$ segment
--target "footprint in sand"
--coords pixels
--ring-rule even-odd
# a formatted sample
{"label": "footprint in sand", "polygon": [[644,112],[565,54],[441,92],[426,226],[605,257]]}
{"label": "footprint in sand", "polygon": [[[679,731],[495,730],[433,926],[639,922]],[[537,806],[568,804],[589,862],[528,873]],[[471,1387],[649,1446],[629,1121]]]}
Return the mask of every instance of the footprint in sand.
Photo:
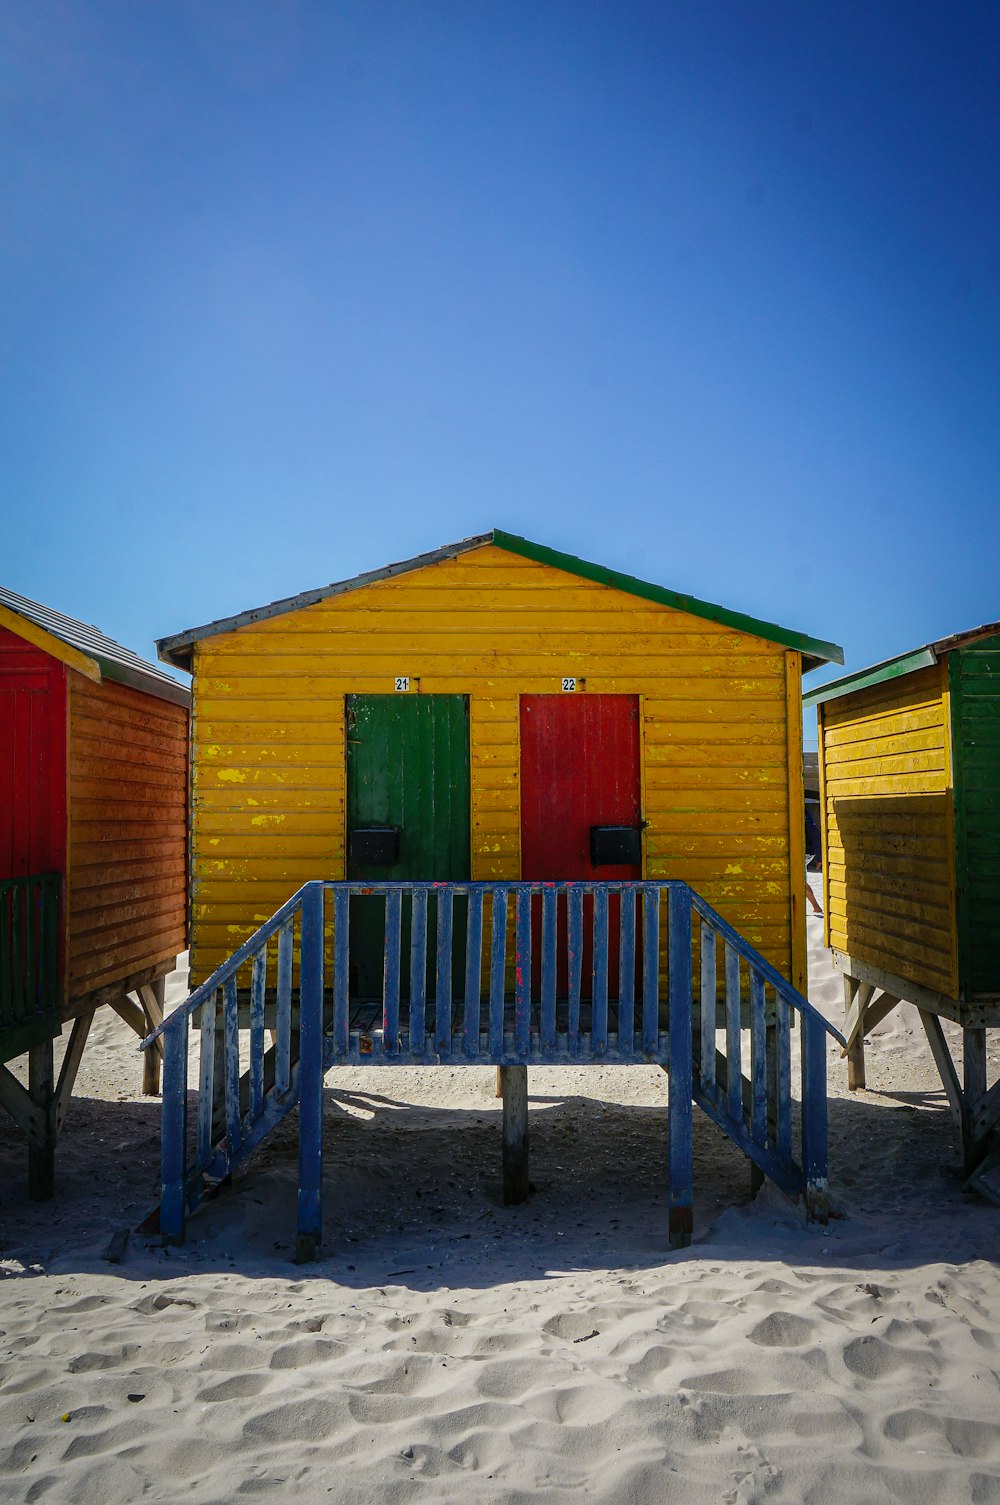
{"label": "footprint in sand", "polygon": [[560,1338],[570,1342],[577,1342],[595,1336],[595,1329],[601,1325],[595,1321],[593,1312],[584,1312],[580,1313],[563,1313],[551,1318],[543,1324],[542,1331],[549,1336]]}
{"label": "footprint in sand", "polygon": [[427,1388],[426,1382],[437,1377],[440,1367],[431,1357],[414,1355],[407,1362],[396,1365],[385,1374],[372,1381],[354,1386],[355,1391],[372,1396],[408,1396]]}
{"label": "footprint in sand", "polygon": [[308,1337],[280,1345],[271,1351],[269,1366],[272,1370],[284,1370],[297,1369],[326,1362],[345,1351],[345,1345],[333,1339],[324,1337]]}
{"label": "footprint in sand", "polygon": [[874,1381],[884,1379],[907,1367],[920,1367],[926,1364],[925,1356],[915,1352],[901,1350],[873,1334],[856,1338],[846,1345],[843,1351],[843,1359],[846,1367],[854,1374],[863,1379]]}
{"label": "footprint in sand", "polygon": [[883,1420],[881,1430],[889,1441],[911,1443],[918,1439],[928,1451],[936,1444],[942,1452],[946,1447],[959,1458],[978,1459],[992,1459],[1000,1455],[1000,1423],[969,1418],[936,1415],[917,1407],[891,1413]]}
{"label": "footprint in sand", "polygon": [[347,1396],[342,1392],[334,1392],[327,1396],[297,1400],[267,1410],[249,1419],[243,1426],[242,1433],[247,1444],[300,1442],[313,1444],[324,1440],[352,1425]]}
{"label": "footprint in sand", "polygon": [[140,1344],[125,1344],[113,1352],[87,1352],[74,1356],[67,1365],[68,1372],[72,1374],[80,1374],[111,1369],[131,1362],[140,1350]]}
{"label": "footprint in sand", "polygon": [[1000,1426],[996,1423],[963,1418],[950,1417],[945,1419],[943,1428],[945,1438],[954,1453],[959,1457],[980,1459],[995,1458],[1000,1450]]}
{"label": "footprint in sand", "polygon": [[197,1398],[201,1402],[213,1403],[250,1398],[257,1396],[271,1383],[265,1374],[250,1374],[234,1374],[229,1378],[198,1391]]}
{"label": "footprint in sand", "polygon": [[188,1311],[196,1309],[199,1303],[187,1297],[166,1293],[160,1293],[148,1296],[133,1304],[132,1309],[140,1315],[153,1315],[164,1313],[173,1316],[184,1316]]}
{"label": "footprint in sand", "polygon": [[775,1348],[799,1348],[815,1340],[816,1325],[812,1320],[787,1312],[777,1311],[770,1314],[749,1331],[747,1335],[750,1341],[760,1346]]}
{"label": "footprint in sand", "polygon": [[747,1396],[761,1393],[761,1377],[748,1370],[736,1367],[722,1370],[707,1374],[690,1376],[679,1380],[678,1387],[689,1390],[721,1394]]}
{"label": "footprint in sand", "polygon": [[910,1408],[891,1413],[883,1419],[881,1429],[886,1438],[892,1441],[908,1441],[915,1437],[927,1434],[940,1435],[942,1429],[940,1420],[924,1410],[917,1408]]}
{"label": "footprint in sand", "polygon": [[539,1386],[539,1368],[537,1356],[520,1358],[500,1359],[481,1368],[475,1378],[475,1389],[480,1395],[492,1399],[514,1401]]}
{"label": "footprint in sand", "polygon": [[266,1367],[270,1358],[270,1353],[263,1344],[233,1343],[222,1342],[213,1345],[201,1360],[201,1367],[207,1371],[216,1370],[226,1372],[239,1371]]}
{"label": "footprint in sand", "polygon": [[629,1384],[642,1388],[648,1387],[674,1362],[678,1355],[678,1351],[663,1344],[652,1344],[641,1357],[627,1366],[626,1375]]}

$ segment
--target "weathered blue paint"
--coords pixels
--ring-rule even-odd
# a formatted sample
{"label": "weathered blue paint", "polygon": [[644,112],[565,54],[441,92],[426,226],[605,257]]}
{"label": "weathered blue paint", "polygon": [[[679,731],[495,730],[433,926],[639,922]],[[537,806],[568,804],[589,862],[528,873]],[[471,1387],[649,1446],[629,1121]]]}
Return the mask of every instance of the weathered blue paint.
{"label": "weathered blue paint", "polygon": [[631,1058],[634,1048],[635,945],[635,920],[636,892],[626,889],[621,895],[621,908],[619,942],[619,977],[618,981],[619,1007],[618,1047],[621,1055]]}
{"label": "weathered blue paint", "polygon": [[337,1056],[345,1057],[350,1047],[349,1012],[349,974],[350,908],[349,890],[339,887],[334,893],[334,926],[333,949],[334,981],[334,1045]]}
{"label": "weathered blue paint", "polygon": [[308,885],[302,899],[300,978],[299,1139],[299,1168],[297,1258],[300,1262],[315,1258],[321,1238],[322,1142],[324,1044],[323,1036],[324,892],[322,885]]}
{"label": "weathered blue paint", "polygon": [[583,887],[579,884],[568,884],[567,889],[567,984],[568,988],[567,1015],[569,1046],[570,1055],[576,1057],[579,1047],[581,990],[582,986],[583,947]]}
{"label": "weathered blue paint", "polygon": [[411,899],[410,979],[410,1012],[409,1039],[411,1052],[419,1056],[425,1050],[426,1022],[427,936],[427,910],[428,894],[423,890],[412,892]]}
{"label": "weathered blue paint", "polygon": [[210,1162],[213,1152],[213,1118],[215,1102],[216,1034],[218,1015],[218,991],[204,1003],[201,1009],[198,1120],[198,1162],[204,1166]]}
{"label": "weathered blue paint", "polygon": [[397,890],[390,890],[385,895],[386,913],[384,949],[383,1025],[383,1042],[386,1055],[399,1055],[399,1027],[402,894]]}
{"label": "weathered blue paint", "polygon": [[733,1121],[721,1106],[719,1097],[712,1099],[703,1096],[696,1085],[694,1096],[697,1103],[728,1137],[784,1192],[791,1197],[802,1196],[803,1185],[801,1168],[793,1162],[780,1160],[776,1152],[767,1146],[762,1147],[755,1142],[744,1119]]}
{"label": "weathered blue paint", "polygon": [[498,887],[492,891],[491,914],[491,953],[488,1050],[491,1060],[499,1062],[504,1050],[504,1016],[508,893],[506,888]]}
{"label": "weathered blue paint", "polygon": [[643,1037],[643,1056],[648,1061],[658,1060],[659,1044],[659,961],[660,929],[659,924],[660,890],[659,885],[646,884],[644,888],[643,913],[643,940],[644,944],[642,1033]]}
{"label": "weathered blue paint", "polygon": [[[165,1038],[163,1201],[160,1220],[165,1237],[181,1237],[184,1219],[201,1201],[205,1182],[219,1181],[298,1103],[300,1110],[300,1256],[314,1252],[319,1240],[323,1075],[336,1064],[454,1063],[533,1064],[631,1060],[627,996],[619,999],[619,1031],[608,1034],[608,1000],[594,999],[595,1026],[588,1033],[580,999],[585,915],[593,926],[593,954],[607,954],[610,894],[622,895],[620,994],[628,994],[625,977],[635,978],[634,931],[627,914],[642,895],[642,1056],[670,1072],[670,1232],[676,1246],[687,1241],[691,1223],[691,1102],[696,1101],[766,1175],[791,1194],[805,1194],[811,1213],[822,1217],[826,1191],[825,1036],[841,1037],[756,951],[682,882],[626,884],[309,883],[143,1043]],[[351,1029],[349,914],[350,894],[362,892],[385,899],[385,983],[382,1016]],[[186,1168],[180,1045],[192,1017],[201,1023],[198,1132],[194,1161]],[[460,895],[468,920],[460,1031],[453,1041],[450,919],[453,896]],[[438,904],[436,1039],[426,1038],[421,987],[426,974],[427,899]],[[802,1166],[792,1158],[790,1030],[796,1014],[803,1029]],[[278,948],[273,1085],[265,1090],[263,1034],[267,1018],[267,947],[276,934]],[[716,1070],[715,999],[719,940],[723,945],[726,992],[726,1084]],[[323,895],[332,891],[334,975],[332,1013],[323,1020]],[[239,1073],[240,1005],[237,976],[250,965],[251,1068],[242,1080]],[[692,917],[700,927],[701,1070],[693,1073]],[[665,1018],[659,1016],[659,911],[664,891],[669,901],[668,986]],[[411,905],[411,1020],[403,1022],[401,919],[403,904]],[[741,1068],[741,967],[747,967],[751,1039],[750,1081]],[[560,960],[556,919],[560,902],[566,904],[566,999],[557,997]],[[542,909],[540,982],[531,984],[532,902]],[[506,997],[510,895],[515,905],[513,999]],[[490,958],[488,1031],[480,1034],[484,946]],[[298,1018],[292,986],[296,942],[299,967]],[[297,1023],[301,1058],[291,1061],[291,1043]],[[215,1106],[224,1094],[224,1116]]]}
{"label": "weathered blue paint", "polygon": [[290,1058],[294,927],[293,922],[289,921],[278,931],[277,991],[276,1006],[275,1091],[282,1096],[289,1090],[291,1065]]}
{"label": "weathered blue paint", "polygon": [[790,1161],[792,1150],[791,1041],[791,1003],[781,994],[777,994],[775,1028],[776,1074],[775,1092],[777,1107],[776,1153],[781,1162]]}
{"label": "weathered blue paint", "polygon": [[591,1047],[594,1056],[606,1055],[608,1044],[608,1012],[609,918],[608,890],[606,885],[595,891],[593,900],[594,906],[593,981],[592,1006]]}
{"label": "weathered blue paint", "polygon": [[691,1104],[693,1083],[692,1048],[693,1011],[692,1006],[691,906],[689,898],[682,887],[669,889],[668,961],[670,1014],[669,1019],[669,1182],[668,1189],[670,1248],[686,1247],[690,1242],[693,1225],[693,1177]]}
{"label": "weathered blue paint", "polygon": [[542,898],[541,1010],[540,1027],[540,1045],[543,1055],[551,1056],[556,1047],[557,943],[557,891],[555,885],[549,884],[543,889]]}
{"label": "weathered blue paint", "polygon": [[450,885],[436,884],[435,889],[437,909],[436,998],[436,1048],[441,1054],[451,1055],[452,974],[453,890]]}
{"label": "weathered blue paint", "polygon": [[768,1110],[765,993],[764,981],[757,969],[751,966],[750,974],[751,1094],[751,1127],[753,1140],[763,1146],[767,1141],[768,1125]]}
{"label": "weathered blue paint", "polygon": [[826,1094],[826,1036],[820,1021],[813,1014],[803,1014],[801,1018],[802,1082],[802,1168],[807,1214],[815,1220],[825,1224],[828,1216],[828,1166]]}
{"label": "weathered blue paint", "polygon": [[227,978],[223,986],[224,1057],[225,1071],[226,1145],[227,1155],[231,1162],[239,1151],[242,1137],[242,1121],[240,1097],[240,1069],[237,977],[233,975]]}
{"label": "weathered blue paint", "polygon": [[479,1021],[482,966],[483,918],[483,894],[481,890],[477,890],[469,896],[466,935],[466,960],[463,1026],[463,1052],[470,1060],[479,1054]]}
{"label": "weathered blue paint", "polygon": [[166,1242],[181,1243],[185,1232],[186,1205],[187,1074],[188,1060],[188,1030],[186,1016],[182,1025],[168,1035],[164,1042],[163,1077],[163,1112],[161,1170],[160,1232]]}
{"label": "weathered blue paint", "polygon": [[262,1109],[264,1090],[264,1020],[268,949],[266,945],[254,957],[252,969],[251,994],[249,1085],[248,1115],[251,1121],[257,1117]]}
{"label": "weathered blue paint", "polygon": [[703,1091],[709,1094],[714,1093],[716,1078],[716,1061],[717,984],[715,933],[703,918],[700,927],[700,1078]]}
{"label": "weathered blue paint", "polygon": [[725,944],[726,1033],[727,1079],[727,1106],[730,1119],[737,1122],[741,1119],[743,1110],[742,1093],[741,993],[740,958],[739,951],[727,940]]}
{"label": "weathered blue paint", "polygon": [[518,888],[516,899],[515,948],[516,956],[515,995],[515,1052],[518,1058],[526,1059],[530,1046],[531,937],[531,888]]}

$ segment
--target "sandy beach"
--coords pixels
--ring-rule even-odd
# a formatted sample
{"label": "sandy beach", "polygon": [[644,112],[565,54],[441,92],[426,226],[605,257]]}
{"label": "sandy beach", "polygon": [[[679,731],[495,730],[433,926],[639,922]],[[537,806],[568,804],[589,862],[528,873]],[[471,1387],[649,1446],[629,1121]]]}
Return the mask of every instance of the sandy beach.
{"label": "sandy beach", "polygon": [[[960,1191],[957,1138],[916,1014],[905,1008],[884,1022],[869,1053],[868,1091],[848,1095],[845,1064],[830,1050],[832,1188],[837,1214],[826,1230],[804,1225],[800,1211],[768,1188],[751,1203],[747,1162],[704,1116],[695,1117],[695,1244],[680,1254],[666,1250],[666,1077],[654,1068],[530,1071],[532,1199],[509,1210],[500,1205],[499,1109],[491,1069],[360,1071],[328,1076],[324,1259],[312,1267],[293,1266],[296,1127],[285,1124],[227,1192],[195,1219],[183,1250],[158,1250],[133,1237],[120,1264],[105,1258],[114,1232],[131,1227],[157,1196],[159,1101],[140,1098],[136,1040],[108,1009],[97,1019],[58,1159],[58,1200],[40,1207],[27,1201],[24,1147],[5,1120],[0,1129],[0,1497],[15,1502],[227,1501],[254,1496],[333,1502],[485,1501],[808,1502],[985,1505],[1000,1498],[1000,1211]],[[840,982],[821,947],[821,921],[810,918],[810,998],[836,1020],[842,1010]],[[180,972],[167,997],[185,996]]]}

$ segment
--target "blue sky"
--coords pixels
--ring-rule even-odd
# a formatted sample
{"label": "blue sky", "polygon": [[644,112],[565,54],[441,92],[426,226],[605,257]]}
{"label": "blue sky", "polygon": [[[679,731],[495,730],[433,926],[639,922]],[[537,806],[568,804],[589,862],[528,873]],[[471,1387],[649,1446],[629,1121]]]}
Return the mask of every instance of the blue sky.
{"label": "blue sky", "polygon": [[0,463],[6,518],[0,579],[14,589],[92,622],[149,656],[154,637],[497,527],[845,645],[850,668],[1000,615],[1000,110],[1000,7],[993,3],[797,3],[492,0],[297,3],[293,0],[5,0],[0,9]]}

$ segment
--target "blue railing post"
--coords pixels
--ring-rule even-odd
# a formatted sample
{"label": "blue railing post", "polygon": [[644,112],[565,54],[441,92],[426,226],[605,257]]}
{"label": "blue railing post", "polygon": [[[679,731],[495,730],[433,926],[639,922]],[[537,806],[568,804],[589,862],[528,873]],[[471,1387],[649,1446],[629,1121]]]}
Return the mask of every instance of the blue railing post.
{"label": "blue railing post", "polygon": [[298,1223],[296,1260],[300,1263],[314,1259],[319,1251],[322,1221],[323,1042],[324,930],[324,889],[319,881],[306,886],[303,893],[300,952],[299,1157]]}
{"label": "blue railing post", "polygon": [[[350,905],[347,889],[339,888],[334,892],[334,947],[333,958],[334,980],[334,1051],[340,1057],[347,1056],[350,1042],[349,1021],[350,1014],[349,993],[349,951]],[[305,949],[302,943],[300,929],[300,953]]]}
{"label": "blue railing post", "polygon": [[[315,881],[303,886],[142,1043],[147,1050],[163,1037],[165,1057],[160,1227],[166,1240],[181,1240],[186,1219],[202,1201],[202,1175],[216,1183],[250,1153],[295,1104],[300,1110],[297,1258],[312,1259],[320,1246],[324,1067],[336,1061],[452,1060],[455,990],[452,985],[453,899],[468,896],[461,1059],[473,1062],[485,1046],[487,1058],[517,1073],[542,1055],[561,1061],[631,1058],[638,1045],[636,964],[642,962],[641,1037],[644,1060],[665,1066],[669,1075],[669,1235],[674,1249],[690,1243],[693,1222],[692,1105],[695,1100],[769,1178],[793,1196],[804,1195],[810,1217],[825,1220],[827,1213],[826,1035],[843,1038],[749,943],[682,881],[650,880],[638,885],[575,883],[365,883],[364,891],[385,894],[383,1040],[366,1056],[373,1011],[361,1000],[357,1034],[351,1034],[349,905],[358,883]],[[197,1146],[193,1159],[187,1153],[187,1051],[184,1036],[193,1018],[203,1023]],[[802,1164],[792,1157],[790,1029],[797,1013],[802,1031]],[[273,1082],[263,1071],[269,940],[277,935],[276,1024]],[[594,967],[590,1034],[580,1032],[584,914],[593,915]],[[620,931],[617,1039],[609,1033],[609,940]],[[402,913],[411,905],[409,1036],[403,1033]],[[325,889],[331,890],[334,1007],[329,1011],[325,989]],[[481,1033],[484,945],[483,922],[487,899],[490,905],[488,1035]],[[718,991],[724,971],[726,996],[726,1060],[716,1076]],[[299,1060],[291,1061],[295,935],[298,939]],[[660,913],[666,895],[669,926],[666,987],[661,981]],[[700,1069],[694,1073],[693,1007],[695,986],[701,999]],[[514,909],[514,997],[507,995],[509,908]],[[693,913],[700,915],[701,976],[693,978]],[[751,1045],[745,1078],[741,1059],[745,1001],[749,1006]],[[437,901],[437,945],[427,946],[428,900]],[[250,1035],[250,1066],[241,1072],[241,1018]],[[249,972],[249,1021],[239,982]],[[532,987],[532,951],[538,947],[538,989]],[[633,906],[643,897],[641,945]],[[767,1020],[768,989],[774,991],[774,1017]],[[565,961],[565,1017],[559,988]],[[513,1034],[504,1032],[513,1004]],[[559,930],[564,894],[567,925]]]}
{"label": "blue railing post", "polygon": [[826,1060],[826,1032],[821,1021],[814,1016],[802,1014],[801,1024],[802,1080],[801,1088],[802,1114],[802,1166],[806,1212],[810,1219],[825,1225],[828,1219],[828,1150]]}
{"label": "blue railing post", "polygon": [[693,1174],[692,1123],[693,1113],[691,912],[689,892],[685,884],[675,882],[669,889],[669,1154],[669,1237],[671,1249],[683,1248],[690,1244],[693,1227]]}
{"label": "blue railing post", "polygon": [[184,1238],[187,1208],[186,1184],[187,1135],[188,1037],[188,1017],[182,1016],[163,1032],[163,1057],[160,1234],[166,1244],[181,1244]]}

